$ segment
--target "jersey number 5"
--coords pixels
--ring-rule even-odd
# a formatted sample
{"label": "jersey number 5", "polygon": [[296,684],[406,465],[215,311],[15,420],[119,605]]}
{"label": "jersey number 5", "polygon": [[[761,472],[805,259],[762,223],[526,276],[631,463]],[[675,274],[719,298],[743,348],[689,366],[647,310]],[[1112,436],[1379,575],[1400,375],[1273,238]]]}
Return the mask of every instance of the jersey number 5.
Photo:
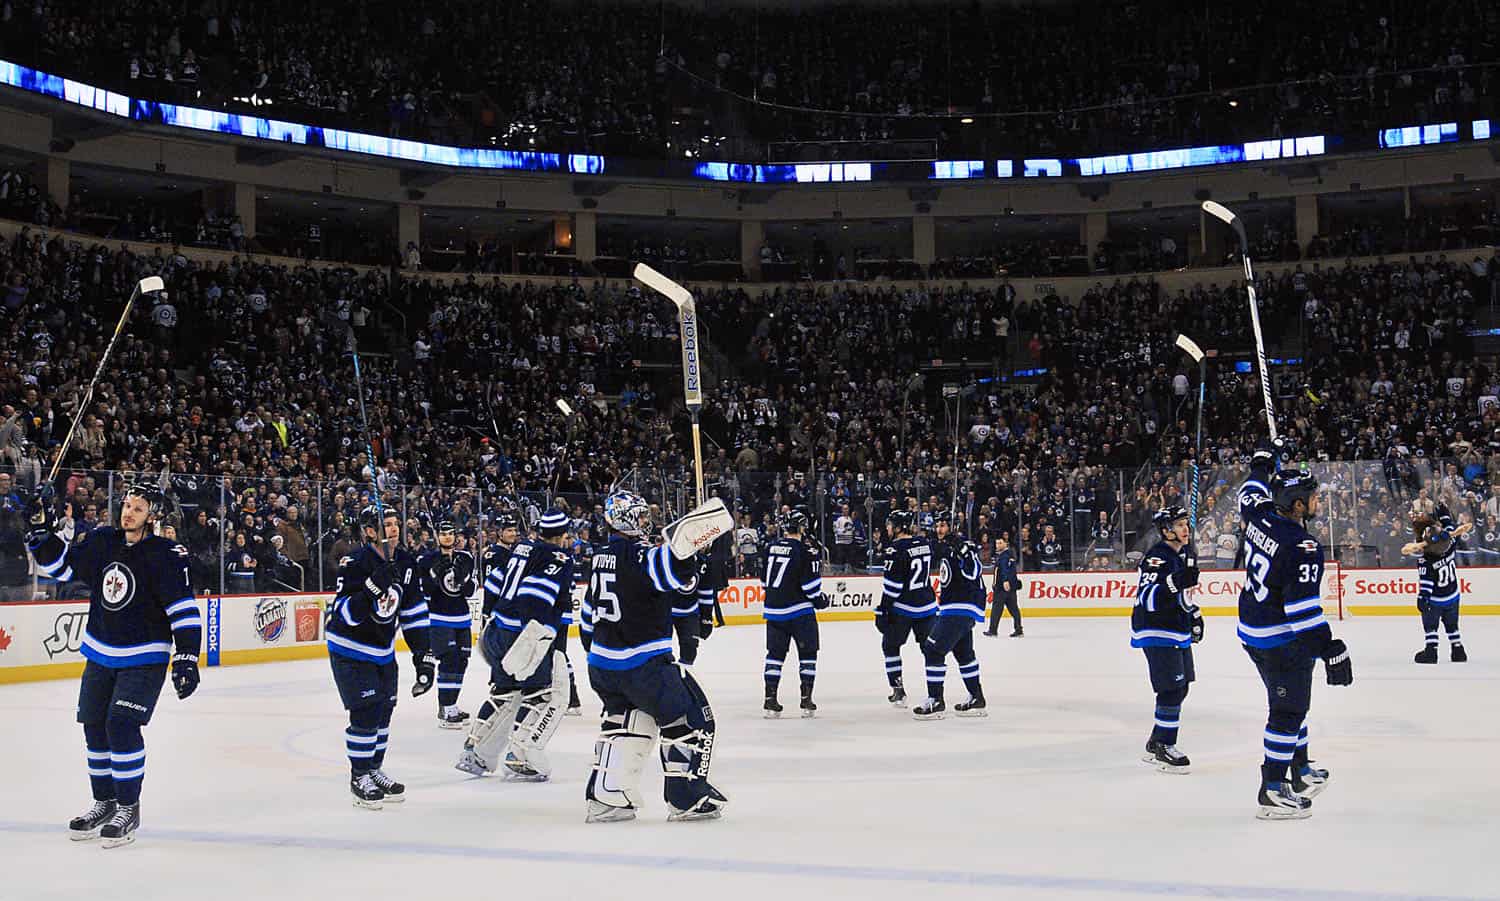
{"label": "jersey number 5", "polygon": [[595,621],[617,622],[621,620],[621,612],[619,600],[614,588],[617,574],[597,571],[591,575],[589,594],[593,600],[593,617]]}

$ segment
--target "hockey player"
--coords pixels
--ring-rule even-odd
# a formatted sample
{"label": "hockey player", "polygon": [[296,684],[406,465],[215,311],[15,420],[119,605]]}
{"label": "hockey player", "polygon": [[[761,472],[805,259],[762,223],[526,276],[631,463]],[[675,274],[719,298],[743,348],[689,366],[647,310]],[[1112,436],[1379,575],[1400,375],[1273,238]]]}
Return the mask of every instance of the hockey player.
{"label": "hockey player", "polygon": [[485,549],[481,558],[484,590],[481,614],[486,624],[498,599],[504,573],[514,547],[520,538],[519,521],[516,515],[510,512],[502,512],[495,517],[499,530],[499,541]]}
{"label": "hockey player", "polygon": [[783,708],[777,699],[781,671],[791,643],[796,643],[799,665],[802,717],[813,717],[817,708],[812,696],[816,675],[819,634],[815,611],[828,605],[821,591],[821,554],[803,540],[808,518],[802,512],[792,511],[781,517],[781,535],[766,547],[767,564],[762,579],[764,590],[763,615],[766,622],[765,699],[763,707],[765,718],[779,718]]}
{"label": "hockey player", "polygon": [[1145,747],[1143,761],[1166,773],[1189,774],[1191,760],[1176,749],[1181,707],[1195,676],[1191,645],[1204,637],[1202,612],[1191,602],[1188,592],[1200,580],[1196,556],[1192,549],[1188,510],[1175,504],[1159,509],[1152,518],[1160,540],[1141,558],[1136,602],[1132,612],[1130,645],[1142,649],[1146,658],[1152,689],[1156,695],[1153,727]]}
{"label": "hockey player", "polygon": [[[695,820],[719,817],[728,799],[708,781],[716,727],[709,701],[691,672],[672,661],[670,612],[675,595],[694,578],[697,564],[692,555],[734,525],[721,503],[712,501],[667,528],[668,542],[654,547],[646,538],[651,513],[644,499],[630,492],[616,491],[605,501],[605,519],[612,533],[607,544],[593,557],[591,578],[582,612],[584,644],[588,651],[590,682],[604,704],[604,716],[587,790],[587,823],[634,819],[642,801],[638,784],[645,760],[658,741],[669,820]],[[704,509],[717,503],[717,511],[704,516]]]}
{"label": "hockey player", "polygon": [[435,524],[437,547],[426,551],[417,559],[416,570],[422,596],[429,608],[431,652],[437,661],[438,726],[447,729],[462,729],[470,715],[458,708],[458,700],[473,644],[472,621],[469,599],[476,589],[474,557],[469,552],[455,549],[457,537],[455,525],[451,517],[441,517]]}
{"label": "hockey player", "polygon": [[391,720],[397,700],[398,668],[395,659],[395,642],[398,625],[411,651],[416,674],[411,696],[420,697],[434,686],[435,665],[429,656],[429,612],[416,583],[414,558],[400,543],[400,520],[394,509],[366,506],[358,516],[364,544],[340,560],[334,599],[327,613],[325,630],[332,675],[350,720],[345,740],[351,767],[350,789],[355,807],[374,809],[405,800],[404,785],[392,779],[382,770]]}
{"label": "hockey player", "polygon": [[537,522],[537,538],[518,542],[500,578],[499,597],[482,636],[482,653],[491,667],[490,696],[487,715],[475,719],[456,768],[478,776],[495,771],[502,761],[510,777],[533,781],[546,781],[552,771],[545,750],[564,713],[568,698],[567,661],[558,644],[564,633],[563,615],[571,603],[574,563],[570,552],[569,519],[563,511],[553,509]]}
{"label": "hockey player", "polygon": [[1288,469],[1272,474],[1276,452],[1263,448],[1252,455],[1250,476],[1240,491],[1239,504],[1242,521],[1246,577],[1239,599],[1238,634],[1266,686],[1269,706],[1257,814],[1260,819],[1297,819],[1310,817],[1312,798],[1326,787],[1329,772],[1311,766],[1305,720],[1310,704],[1315,662],[1322,657],[1329,685],[1352,685],[1352,665],[1345,642],[1333,637],[1321,606],[1320,589],[1324,563],[1324,547],[1305,529],[1305,522],[1318,512],[1317,481],[1310,475]]}
{"label": "hockey player", "polygon": [[904,707],[906,700],[903,682],[901,650],[908,636],[915,636],[919,647],[928,638],[938,606],[931,581],[934,552],[931,542],[925,538],[914,537],[915,515],[909,511],[893,511],[887,519],[887,528],[895,540],[885,550],[882,595],[875,612],[876,627],[881,632],[886,672],[891,690],[888,700],[893,706]]}
{"label": "hockey player", "polygon": [[199,685],[198,658],[203,622],[189,577],[190,558],[184,546],[152,534],[151,527],[161,516],[165,499],[152,487],[128,487],[121,505],[118,528],[97,527],[79,544],[70,546],[56,534],[51,499],[33,500],[27,541],[39,573],[62,583],[77,580],[90,585],[90,607],[80,650],[87,660],[78,691],[77,720],[83,726],[93,805],[69,823],[69,837],[77,842],[102,837],[105,849],[133,843],[140,821],[139,804],[146,758],[141,728],[148,724],[170,667],[173,686],[180,700],[189,697]]}
{"label": "hockey player", "polygon": [[1467,654],[1463,645],[1458,623],[1461,594],[1457,568],[1458,541],[1474,527],[1471,522],[1455,527],[1444,527],[1431,516],[1419,515],[1413,519],[1412,525],[1416,540],[1405,545],[1401,550],[1408,555],[1419,555],[1417,608],[1420,614],[1425,634],[1425,647],[1413,658],[1417,664],[1433,664],[1437,663],[1438,625],[1442,624],[1449,640],[1451,661],[1455,663],[1467,662]]}
{"label": "hockey player", "polygon": [[962,717],[987,717],[985,701],[979,677],[979,666],[973,643],[973,626],[984,621],[985,589],[977,546],[954,532],[948,512],[941,512],[936,516],[935,529],[937,540],[933,548],[938,554],[940,595],[935,625],[921,644],[926,670],[927,698],[913,710],[914,718],[921,720],[941,719],[945,713],[944,689],[947,654],[952,653],[959,666],[960,675],[969,694],[968,699],[953,706],[955,713]]}

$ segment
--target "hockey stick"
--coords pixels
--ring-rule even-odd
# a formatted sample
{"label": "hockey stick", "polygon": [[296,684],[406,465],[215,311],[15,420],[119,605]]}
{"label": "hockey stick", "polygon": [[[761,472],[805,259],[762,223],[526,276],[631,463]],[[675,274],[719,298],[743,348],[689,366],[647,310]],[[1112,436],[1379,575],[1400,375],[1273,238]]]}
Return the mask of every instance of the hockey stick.
{"label": "hockey stick", "polygon": [[696,503],[700,505],[706,501],[701,456],[700,414],[702,405],[701,376],[698,336],[698,326],[694,298],[686,288],[644,264],[637,264],[633,271],[633,278],[672,300],[678,311],[682,353],[684,384],[684,400],[691,418],[696,494]]}
{"label": "hockey stick", "polygon": [[142,293],[154,293],[164,290],[164,282],[160,276],[149,276],[140,280],[133,290],[119,318],[112,336],[103,353],[93,376],[75,413],[66,437],[48,474],[45,485],[49,486],[53,484],[74,436],[76,428],[89,404],[101,375],[114,346],[123,329],[135,301]]}
{"label": "hockey stick", "polygon": [[1192,483],[1189,494],[1190,529],[1196,537],[1198,502],[1200,486],[1199,461],[1202,451],[1202,427],[1206,372],[1205,356],[1200,346],[1186,335],[1180,333],[1176,340],[1176,345],[1183,350],[1198,364],[1199,372],[1198,409],[1197,407],[1195,451],[1191,468]]}
{"label": "hockey stick", "polygon": [[554,505],[560,482],[561,473],[568,453],[568,443],[572,437],[572,419],[574,411],[564,399],[558,398],[555,403],[557,407],[564,417],[568,430],[564,437],[564,443],[555,467],[554,478],[551,493]]}
{"label": "hockey stick", "polygon": [[378,520],[377,534],[379,538],[379,546],[384,547],[386,543],[384,523],[385,519],[383,503],[378,482],[378,472],[367,414],[362,382],[362,373],[355,335],[351,326],[348,339],[348,349],[352,356],[359,406],[366,443],[366,450],[371,471],[371,487]]}
{"label": "hockey stick", "polygon": [[1274,442],[1278,436],[1269,372],[1267,366],[1254,282],[1254,278],[1244,221],[1223,205],[1211,200],[1202,202],[1203,210],[1231,227],[1235,232],[1239,242],[1244,271],[1257,359],[1270,439]]}

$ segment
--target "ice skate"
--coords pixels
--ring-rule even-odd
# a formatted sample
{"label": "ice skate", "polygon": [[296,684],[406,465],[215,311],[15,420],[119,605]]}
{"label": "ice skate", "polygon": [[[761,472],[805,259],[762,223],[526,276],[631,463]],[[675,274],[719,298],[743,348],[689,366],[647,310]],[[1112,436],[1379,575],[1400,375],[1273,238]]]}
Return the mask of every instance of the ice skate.
{"label": "ice skate", "polygon": [[1465,649],[1462,644],[1452,644],[1450,651],[1450,660],[1454,663],[1463,663],[1468,661],[1468,657]]}
{"label": "ice skate", "polygon": [[370,774],[375,784],[383,793],[383,800],[387,803],[400,803],[405,800],[404,785],[392,779],[382,769],[378,768],[370,772]]}
{"label": "ice skate", "polygon": [[955,704],[954,709],[956,715],[960,717],[978,718],[987,717],[986,703],[983,697],[972,697],[965,701]]}
{"label": "ice skate", "polygon": [[1270,820],[1303,819],[1310,817],[1312,802],[1309,798],[1296,794],[1288,782],[1265,784],[1261,787],[1258,798],[1259,808],[1256,815],[1257,819]]}
{"label": "ice skate", "polygon": [[1321,793],[1326,787],[1329,781],[1329,773],[1326,769],[1314,768],[1309,763],[1297,768],[1292,778],[1292,787],[1293,791],[1305,798],[1311,799]]}
{"label": "ice skate", "polygon": [[117,806],[115,800],[95,801],[89,809],[69,822],[69,838],[74,841],[88,841],[99,837],[100,828],[114,816]]}
{"label": "ice skate", "polygon": [[1155,740],[1149,740],[1142,761],[1155,767],[1158,771],[1171,774],[1187,774],[1191,772],[1189,758],[1176,749],[1174,745],[1167,745]]}
{"label": "ice skate", "polygon": [[454,707],[438,714],[438,728],[454,730],[467,728],[470,715],[466,712]]}
{"label": "ice skate", "polygon": [[1436,646],[1428,646],[1414,656],[1414,662],[1421,664],[1435,664],[1438,662]]}
{"label": "ice skate", "polygon": [[354,806],[362,809],[377,810],[382,809],[385,796],[384,792],[376,783],[371,772],[365,772],[353,775],[349,784]]}
{"label": "ice skate", "polygon": [[135,805],[117,805],[113,815],[99,830],[103,848],[110,849],[124,846],[134,842],[140,821],[139,814],[139,804]]}
{"label": "ice skate", "polygon": [[912,710],[913,717],[919,720],[935,720],[944,718],[946,706],[943,700],[928,698]]}

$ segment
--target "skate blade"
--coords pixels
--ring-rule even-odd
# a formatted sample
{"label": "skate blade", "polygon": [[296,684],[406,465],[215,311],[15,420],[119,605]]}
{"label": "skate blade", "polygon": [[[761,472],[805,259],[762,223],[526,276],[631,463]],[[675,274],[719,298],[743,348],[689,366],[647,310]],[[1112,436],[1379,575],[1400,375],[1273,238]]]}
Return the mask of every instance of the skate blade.
{"label": "skate blade", "polygon": [[451,721],[438,720],[438,726],[440,729],[451,730],[459,730],[466,729],[468,725],[466,721]]}
{"label": "skate blade", "polygon": [[1145,764],[1160,772],[1173,775],[1183,775],[1191,773],[1191,765],[1175,766],[1159,761],[1152,755],[1143,755],[1141,761]]}
{"label": "skate blade", "polygon": [[683,811],[670,813],[667,818],[669,822],[680,822],[697,821],[719,819],[722,815],[722,807],[718,807],[705,811]]}
{"label": "skate blade", "polygon": [[577,717],[581,716],[581,707],[571,707],[566,709],[564,715],[572,717]]}
{"label": "skate blade", "polygon": [[1310,818],[1312,814],[1311,809],[1294,810],[1276,807],[1261,807],[1256,814],[1256,818],[1260,820],[1294,820]]}
{"label": "skate blade", "polygon": [[768,710],[763,710],[763,717],[768,720],[781,718],[782,714],[782,711]]}
{"label": "skate blade", "polygon": [[383,800],[383,804],[395,804],[404,803],[406,799],[406,795],[403,794],[399,795],[387,795]]}
{"label": "skate blade", "polygon": [[377,811],[382,810],[384,806],[383,800],[367,800],[359,798],[353,798],[352,803],[354,807],[361,809]]}
{"label": "skate blade", "polygon": [[77,842],[92,841],[99,838],[99,827],[92,830],[69,830],[69,837],[71,841]]}
{"label": "skate blade", "polygon": [[601,823],[630,821],[636,819],[636,810],[632,808],[623,808],[609,807],[605,805],[599,805],[601,809],[592,808],[586,813],[585,823]]}
{"label": "skate blade", "polygon": [[945,713],[941,712],[921,714],[913,712],[914,719],[922,721],[927,721],[940,720],[945,718]]}
{"label": "skate blade", "polygon": [[959,717],[972,718],[983,718],[988,716],[987,710],[982,707],[977,709],[963,710],[964,711],[955,710],[955,715]]}
{"label": "skate blade", "polygon": [[107,850],[128,846],[136,841],[135,833],[131,833],[124,836],[116,838],[104,839],[102,843],[102,847]]}
{"label": "skate blade", "polygon": [[801,717],[809,719],[816,717],[816,711],[814,710],[803,709],[801,712]]}
{"label": "skate blade", "polygon": [[480,766],[461,762],[454,765],[454,769],[467,774],[477,777],[483,777],[489,775],[490,771]]}
{"label": "skate blade", "polygon": [[1326,782],[1319,784],[1308,784],[1305,790],[1296,792],[1301,796],[1310,800],[1321,794],[1328,787]]}

